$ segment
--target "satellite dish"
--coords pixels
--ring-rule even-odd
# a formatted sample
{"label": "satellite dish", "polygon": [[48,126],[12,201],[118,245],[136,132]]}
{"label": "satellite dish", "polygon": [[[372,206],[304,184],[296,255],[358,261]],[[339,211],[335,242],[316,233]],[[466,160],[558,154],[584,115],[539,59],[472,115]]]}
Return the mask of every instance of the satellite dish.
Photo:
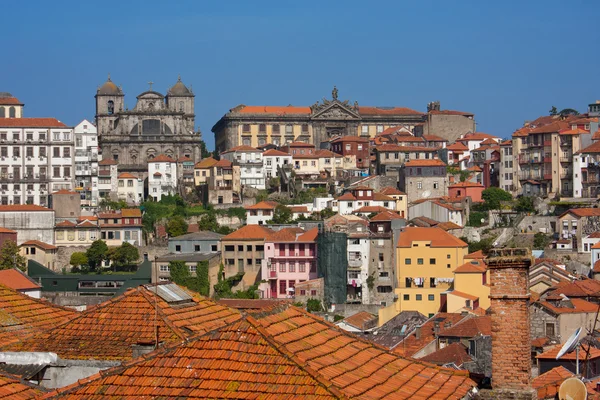
{"label": "satellite dish", "polygon": [[567,379],[560,385],[559,392],[559,400],[587,400],[587,390],[585,384],[577,378],[573,377]]}
{"label": "satellite dish", "polygon": [[421,197],[424,198],[429,198],[431,196],[431,192],[429,190],[425,190],[427,191],[422,192]]}
{"label": "satellite dish", "polygon": [[584,330],[580,327],[572,334],[562,347],[556,357],[557,360],[564,355],[571,352],[575,350],[584,334]]}

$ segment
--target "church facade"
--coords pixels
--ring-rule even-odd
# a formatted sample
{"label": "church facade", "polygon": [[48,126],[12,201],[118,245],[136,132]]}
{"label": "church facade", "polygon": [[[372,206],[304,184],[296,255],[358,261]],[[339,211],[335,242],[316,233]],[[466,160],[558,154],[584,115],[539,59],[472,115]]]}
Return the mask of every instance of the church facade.
{"label": "church facade", "polygon": [[256,147],[271,143],[278,146],[295,141],[300,141],[314,144],[319,148],[333,138],[341,136],[358,136],[370,138],[392,126],[405,126],[409,128],[422,127],[427,120],[426,115],[418,111],[403,107],[379,107],[359,106],[357,102],[351,104],[348,100],[342,101],[338,99],[338,89],[334,87],[331,100],[325,99],[308,107],[288,106],[252,106],[240,105],[232,109],[219,120],[212,128],[215,138],[216,150],[221,152],[240,145]]}
{"label": "church facade", "polygon": [[109,159],[117,161],[119,165],[119,172],[131,172],[143,179],[147,173],[147,161],[162,153],[176,160],[182,157],[186,157],[198,162],[201,158],[200,142],[202,138],[200,133],[195,131],[194,94],[182,82],[180,78],[167,92],[166,96],[152,89],[152,82],[149,90],[138,95],[135,107],[131,109],[126,108],[123,90],[112,81],[109,76],[107,81],[99,87],[95,96],[96,102],[96,122],[103,159]]}

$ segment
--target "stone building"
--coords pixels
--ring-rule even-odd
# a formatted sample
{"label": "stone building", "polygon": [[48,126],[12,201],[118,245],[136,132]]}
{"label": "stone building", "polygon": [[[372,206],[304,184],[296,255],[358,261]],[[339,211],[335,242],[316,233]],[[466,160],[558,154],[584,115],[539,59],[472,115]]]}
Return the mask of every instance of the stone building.
{"label": "stone building", "polygon": [[103,158],[118,161],[120,172],[130,172],[144,178],[147,173],[147,161],[162,153],[174,159],[184,156],[198,162],[201,158],[200,144],[201,134],[194,131],[195,122],[194,105],[194,94],[178,79],[177,83],[169,89],[166,96],[153,90],[151,81],[149,90],[138,95],[135,107],[131,109],[126,108],[123,89],[111,81],[110,77],[96,92],[96,122]]}
{"label": "stone building", "polygon": [[324,99],[310,106],[253,106],[239,105],[228,112],[213,126],[212,131],[215,135],[216,150],[221,152],[242,145],[257,147],[270,143],[277,146],[296,141],[301,141],[315,144],[319,149],[332,139],[339,136],[357,136],[370,138],[392,126],[405,126],[411,129],[424,122],[424,113],[403,107],[373,107],[359,106],[356,101],[352,104],[347,100],[341,102],[338,98],[338,90],[334,87],[331,100]]}
{"label": "stone building", "polygon": [[407,194],[409,204],[417,200],[425,198],[434,198],[446,196],[448,192],[448,180],[446,166],[443,161],[436,159],[428,160],[410,160],[404,164],[399,173],[399,189]]}
{"label": "stone building", "polygon": [[465,134],[471,132],[475,132],[476,126],[475,117],[473,113],[451,110],[441,110],[440,101],[428,103],[425,123],[423,126],[423,134],[427,135],[434,134],[446,139],[451,143]]}

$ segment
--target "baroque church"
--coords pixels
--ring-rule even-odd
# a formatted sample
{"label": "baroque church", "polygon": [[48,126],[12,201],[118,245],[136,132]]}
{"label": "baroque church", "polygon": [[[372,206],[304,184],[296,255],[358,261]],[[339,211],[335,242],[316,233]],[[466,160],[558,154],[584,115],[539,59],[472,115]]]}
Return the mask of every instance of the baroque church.
{"label": "baroque church", "polygon": [[109,74],[108,80],[98,88],[96,95],[96,122],[103,159],[112,159],[119,163],[119,172],[129,172],[145,178],[147,171],[147,161],[162,153],[176,160],[185,157],[198,162],[201,158],[200,142],[202,137],[199,131],[195,133],[194,94],[179,78],[175,84],[168,90],[166,96],[152,89],[152,81],[149,90],[138,95],[135,107],[130,109],[125,105],[123,89],[112,81]]}

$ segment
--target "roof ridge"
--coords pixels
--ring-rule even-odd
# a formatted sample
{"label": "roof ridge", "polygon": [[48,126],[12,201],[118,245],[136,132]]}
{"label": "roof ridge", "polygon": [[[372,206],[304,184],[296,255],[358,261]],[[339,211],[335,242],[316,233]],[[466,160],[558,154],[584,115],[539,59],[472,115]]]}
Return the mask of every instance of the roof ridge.
{"label": "roof ridge", "polygon": [[[284,345],[280,344],[272,338],[270,334],[266,330],[252,315],[246,315],[246,321],[253,327],[254,327],[264,340],[272,346],[284,357],[288,359],[300,369],[309,375],[319,383],[324,386],[326,390],[330,392],[335,396],[342,399],[348,398],[335,384],[327,379],[305,363],[302,363],[295,354],[286,349]],[[289,307],[297,308],[294,305]]]}
{"label": "roof ridge", "polygon": [[[185,335],[181,329],[175,326],[172,322],[164,312],[161,307],[158,306],[159,299],[158,298],[158,293],[154,291],[154,295],[151,299],[149,293],[145,293],[149,291],[143,284],[137,288],[143,287],[144,289],[140,291],[142,295],[148,302],[151,306],[155,307],[156,314],[161,316],[164,323],[181,339],[185,339]],[[198,304],[198,302],[192,296],[193,301]],[[158,330],[158,326],[155,326],[155,329]],[[156,303],[152,304],[153,300]]]}

